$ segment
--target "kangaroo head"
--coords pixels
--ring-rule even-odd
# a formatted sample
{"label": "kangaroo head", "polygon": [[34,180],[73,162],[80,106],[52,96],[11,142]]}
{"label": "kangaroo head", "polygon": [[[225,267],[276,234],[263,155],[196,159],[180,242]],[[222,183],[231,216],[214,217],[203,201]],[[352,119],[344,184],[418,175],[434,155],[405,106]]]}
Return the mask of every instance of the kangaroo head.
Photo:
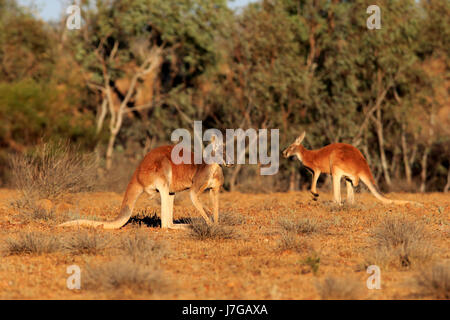
{"label": "kangaroo head", "polygon": [[299,154],[300,148],[299,148],[305,136],[306,132],[304,131],[290,146],[283,151],[283,153],[282,153],[285,158],[290,158],[288,157],[294,156]]}

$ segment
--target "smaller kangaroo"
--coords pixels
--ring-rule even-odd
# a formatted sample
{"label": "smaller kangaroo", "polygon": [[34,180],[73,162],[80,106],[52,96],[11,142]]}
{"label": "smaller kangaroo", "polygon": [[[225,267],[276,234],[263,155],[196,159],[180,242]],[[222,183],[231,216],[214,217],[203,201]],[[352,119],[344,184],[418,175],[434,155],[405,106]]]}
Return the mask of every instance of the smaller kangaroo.
{"label": "smaller kangaroo", "polygon": [[[219,193],[224,181],[222,169],[220,165],[216,163],[207,164],[203,162],[200,164],[194,164],[194,156],[191,152],[191,164],[175,164],[171,158],[172,150],[176,145],[169,145],[156,148],[150,151],[144,158],[137,168],[131,179],[126,190],[119,215],[113,221],[95,221],[82,219],[71,221],[58,225],[62,227],[71,226],[103,226],[104,229],[116,229],[120,228],[127,223],[132,214],[133,208],[139,196],[144,192],[151,196],[153,196],[159,193],[161,198],[161,228],[179,229],[183,229],[187,228],[188,224],[173,224],[173,206],[175,193],[190,189],[190,197],[195,207],[200,213],[207,223],[212,224],[202,205],[198,197],[205,190],[210,189],[210,195],[213,205],[214,224],[219,222]],[[215,137],[211,141],[216,150]]]}
{"label": "smaller kangaroo", "polygon": [[388,204],[405,204],[414,202],[401,200],[394,200],[386,198],[379,193],[375,187],[376,183],[366,160],[360,151],[355,147],[351,145],[342,143],[334,143],[316,150],[308,150],[301,144],[307,132],[303,132],[290,146],[283,151],[283,157],[288,158],[295,155],[303,164],[303,165],[313,173],[312,185],[310,190],[316,200],[319,195],[316,188],[317,181],[321,173],[331,174],[333,181],[333,188],[334,200],[339,204],[341,204],[340,182],[342,177],[345,177],[347,189],[347,199],[349,203],[354,203],[354,194],[353,187],[357,186],[361,179],[375,197],[382,202]]}

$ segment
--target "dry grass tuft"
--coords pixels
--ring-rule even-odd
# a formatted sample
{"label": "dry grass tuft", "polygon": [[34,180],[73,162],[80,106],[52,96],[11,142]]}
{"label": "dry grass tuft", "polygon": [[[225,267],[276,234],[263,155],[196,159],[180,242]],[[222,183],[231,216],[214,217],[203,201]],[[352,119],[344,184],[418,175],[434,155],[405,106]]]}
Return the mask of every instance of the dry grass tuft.
{"label": "dry grass tuft", "polygon": [[234,226],[243,225],[246,221],[246,219],[241,215],[236,213],[228,212],[224,212],[220,214],[219,219],[219,224],[230,226]]}
{"label": "dry grass tuft", "polygon": [[409,267],[422,263],[426,263],[430,261],[434,254],[433,248],[427,239],[423,224],[419,222],[413,222],[403,217],[396,216],[387,218],[373,231],[372,240],[375,243],[375,250],[371,252],[371,255],[366,257],[367,264],[390,265],[405,267]]}
{"label": "dry grass tuft", "polygon": [[109,246],[111,242],[111,236],[107,234],[100,235],[96,231],[92,232],[85,230],[79,230],[71,234],[68,237],[64,238],[63,246],[73,254],[88,254],[93,255],[98,254]]}
{"label": "dry grass tuft", "polygon": [[220,239],[233,239],[237,238],[237,234],[236,234],[234,229],[230,227],[225,226],[218,224],[213,224],[209,225],[202,219],[192,219],[189,221],[190,227],[190,233],[195,239],[202,240],[206,240],[211,239],[215,240]]}
{"label": "dry grass tuft", "polygon": [[46,143],[38,147],[34,154],[26,155],[13,155],[10,161],[13,183],[18,190],[22,193],[22,198],[26,201],[31,201],[39,199],[48,199],[52,200],[60,198],[63,194],[80,192],[90,190],[95,180],[97,166],[92,155],[83,155],[75,148],[70,145],[69,142],[56,142],[54,143]]}
{"label": "dry grass tuft", "polygon": [[45,221],[43,222],[55,221],[59,218],[56,214],[54,210],[48,210],[30,205],[20,211],[20,212],[16,217],[28,223],[32,221]]}
{"label": "dry grass tuft", "polygon": [[123,251],[125,255],[129,257],[133,263],[138,263],[148,265],[154,262],[158,261],[162,258],[167,255],[167,247],[165,243],[149,239],[148,235],[141,231],[137,231],[134,235],[130,237],[129,235],[123,237],[120,241],[119,248]]}
{"label": "dry grass tuft", "polygon": [[430,296],[436,299],[450,299],[450,263],[445,263],[432,266],[431,269],[425,270],[418,274],[415,278],[416,285],[420,291],[419,294],[421,296]]}
{"label": "dry grass tuft", "polygon": [[136,263],[128,257],[119,257],[114,260],[104,264],[93,267],[87,264],[83,286],[89,290],[98,290],[102,288],[107,290],[128,289],[135,291],[143,291],[149,293],[154,293],[162,291],[166,288],[166,281],[162,278],[162,274],[156,265],[147,265]]}
{"label": "dry grass tuft", "polygon": [[362,284],[355,280],[351,279],[332,277],[326,277],[323,282],[317,282],[316,286],[321,299],[324,300],[356,300],[360,298],[362,294],[363,290]]}
{"label": "dry grass tuft", "polygon": [[54,208],[48,209],[43,207],[39,205],[34,201],[27,201],[27,203],[17,207],[18,204],[16,203],[13,204],[15,210],[18,210],[19,212],[16,216],[18,219],[26,223],[29,223],[35,221],[48,223],[49,222],[57,223],[61,223],[68,219],[68,213],[63,213],[57,214]]}
{"label": "dry grass tuft", "polygon": [[155,293],[163,291],[167,288],[167,283],[160,268],[160,262],[163,257],[167,255],[167,246],[163,243],[149,239],[147,234],[141,230],[137,230],[132,236],[124,236],[119,240],[118,247],[123,253],[117,258],[107,263],[97,266],[92,266],[88,264],[84,283],[86,288],[96,290],[100,288],[108,290],[127,289],[140,292]]}
{"label": "dry grass tuft", "polygon": [[310,234],[322,230],[325,226],[318,221],[317,219],[313,218],[303,218],[295,220],[285,217],[279,220],[279,224],[285,231],[294,233],[299,234]]}
{"label": "dry grass tuft", "polygon": [[325,209],[331,213],[338,213],[350,211],[359,211],[368,210],[367,206],[359,202],[356,202],[352,204],[344,200],[343,204],[338,204],[334,201],[325,201],[321,202],[321,204]]}
{"label": "dry grass tuft", "polygon": [[57,237],[55,236],[37,232],[24,232],[15,237],[10,237],[5,240],[4,246],[2,251],[6,255],[36,254],[38,255],[48,253],[56,252],[62,249],[61,243]]}
{"label": "dry grass tuft", "polygon": [[297,235],[292,232],[287,231],[283,230],[277,246],[277,249],[283,251],[287,251],[287,250],[296,252],[300,253],[302,252],[309,251],[311,248],[308,242],[304,239],[300,239]]}

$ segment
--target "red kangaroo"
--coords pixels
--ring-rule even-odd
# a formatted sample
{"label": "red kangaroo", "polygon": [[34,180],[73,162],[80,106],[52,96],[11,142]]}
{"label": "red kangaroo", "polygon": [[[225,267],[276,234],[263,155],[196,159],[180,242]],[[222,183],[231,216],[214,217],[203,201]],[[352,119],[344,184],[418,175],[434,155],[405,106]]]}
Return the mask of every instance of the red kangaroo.
{"label": "red kangaroo", "polygon": [[311,191],[315,199],[319,196],[316,187],[317,181],[321,173],[331,174],[333,181],[333,188],[334,200],[341,205],[340,180],[345,176],[347,189],[347,201],[354,204],[354,194],[353,187],[358,185],[360,179],[367,186],[373,195],[379,200],[388,204],[392,203],[401,204],[412,203],[411,201],[395,200],[389,199],[380,194],[375,187],[376,183],[365,158],[357,148],[351,145],[342,143],[334,143],[316,150],[308,150],[301,144],[307,132],[303,132],[288,148],[283,151],[283,156],[287,158],[295,156],[302,162],[304,166],[312,171],[313,175]]}
{"label": "red kangaroo", "polygon": [[151,196],[155,195],[159,192],[161,199],[161,227],[175,229],[186,228],[187,224],[173,224],[173,206],[175,193],[189,189],[192,202],[208,224],[212,224],[202,205],[198,197],[205,189],[210,189],[210,195],[213,205],[214,224],[219,222],[219,193],[224,181],[222,169],[218,163],[208,164],[204,163],[200,164],[194,164],[193,156],[191,153],[191,164],[174,164],[171,158],[171,153],[174,146],[172,146],[164,146],[153,149],[146,155],[135,171],[127,187],[121,207],[120,213],[113,221],[95,221],[82,219],[66,222],[58,226],[103,226],[104,229],[118,229],[127,223],[131,216],[135,204],[139,196],[144,192]]}

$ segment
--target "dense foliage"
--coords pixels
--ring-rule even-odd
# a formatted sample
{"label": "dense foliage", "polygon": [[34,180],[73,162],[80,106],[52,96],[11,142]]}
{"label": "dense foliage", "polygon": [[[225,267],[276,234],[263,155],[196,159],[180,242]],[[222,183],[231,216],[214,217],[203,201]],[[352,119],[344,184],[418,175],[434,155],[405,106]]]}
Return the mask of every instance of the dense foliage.
{"label": "dense foliage", "polygon": [[[67,30],[64,16],[60,22],[49,24],[36,18],[13,0],[0,0],[0,177],[6,177],[6,164],[9,153],[30,153],[36,144],[50,138],[70,139],[86,150],[96,150],[106,169],[112,169],[113,160],[130,154],[137,160],[152,147],[169,142],[174,128],[192,128],[194,120],[202,120],[205,128],[214,127],[224,131],[228,128],[280,128],[280,148],[287,146],[305,129],[308,133],[304,144],[309,148],[317,148],[333,142],[351,143],[360,149],[366,157],[380,186],[385,190],[449,191],[450,183],[450,105],[449,100],[450,1],[382,0],[377,3],[381,9],[381,29],[369,30],[366,25],[368,1],[314,0],[269,0],[252,3],[237,12],[230,11],[225,0],[123,0],[81,1],[82,30]],[[252,179],[261,182],[266,190],[296,189],[305,186],[307,173],[294,161],[280,160],[280,172],[274,177],[257,178],[254,166],[237,166],[227,172],[227,189]]]}

